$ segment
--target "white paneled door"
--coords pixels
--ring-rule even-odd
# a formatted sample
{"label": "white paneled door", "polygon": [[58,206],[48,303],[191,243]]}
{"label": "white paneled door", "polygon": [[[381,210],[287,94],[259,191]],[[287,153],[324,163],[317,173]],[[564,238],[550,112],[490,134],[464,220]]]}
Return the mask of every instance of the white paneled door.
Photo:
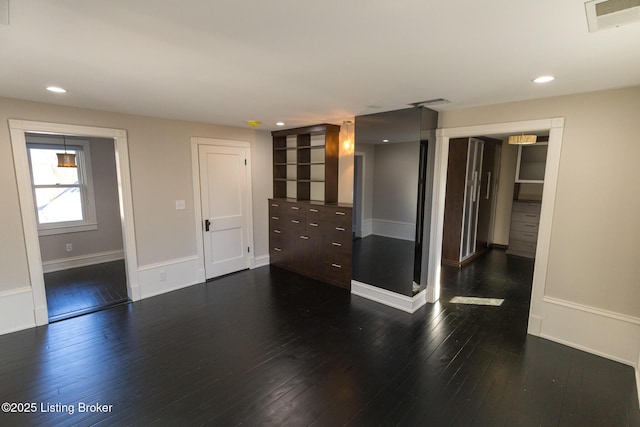
{"label": "white paneled door", "polygon": [[208,279],[241,270],[249,267],[250,251],[248,234],[249,220],[249,186],[247,180],[247,149],[238,147],[199,145],[199,156],[201,200],[204,236],[205,277]]}

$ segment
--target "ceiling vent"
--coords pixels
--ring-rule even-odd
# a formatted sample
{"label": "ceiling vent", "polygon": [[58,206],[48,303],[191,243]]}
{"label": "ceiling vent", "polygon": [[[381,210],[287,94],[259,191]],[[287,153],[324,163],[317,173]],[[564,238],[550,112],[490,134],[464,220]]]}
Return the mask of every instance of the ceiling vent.
{"label": "ceiling vent", "polygon": [[589,29],[592,32],[615,27],[640,21],[640,0],[594,0],[585,3],[585,7]]}
{"label": "ceiling vent", "polygon": [[438,99],[434,99],[418,102],[407,104],[416,107],[429,106],[441,104],[445,104],[450,103],[450,101],[443,98],[436,98]]}

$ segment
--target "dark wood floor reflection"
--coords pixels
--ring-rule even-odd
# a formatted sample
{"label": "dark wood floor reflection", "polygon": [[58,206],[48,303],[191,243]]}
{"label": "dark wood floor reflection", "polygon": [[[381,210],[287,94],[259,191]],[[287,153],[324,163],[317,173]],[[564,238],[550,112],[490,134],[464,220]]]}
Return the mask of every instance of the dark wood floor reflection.
{"label": "dark wood floor reflection", "polygon": [[371,235],[366,237],[354,240],[353,249],[352,278],[357,281],[408,296],[413,296],[413,277],[415,246],[415,242],[375,235]]}
{"label": "dark wood floor reflection", "polygon": [[126,285],[126,277],[124,260],[111,262],[53,272],[44,275],[48,313],[50,322],[56,321],[103,309],[107,307],[123,303],[128,300]]}
{"label": "dark wood floor reflection", "polygon": [[[343,290],[273,268],[263,267],[123,306],[0,337],[0,401],[74,405],[75,413],[0,414],[0,425],[130,425],[369,426],[376,425],[427,426],[472,425],[501,426],[639,426],[640,420],[633,368],[525,334],[526,317],[513,306],[485,307],[442,302],[425,306],[412,315],[349,294]],[[79,402],[113,405],[108,413],[78,413]],[[487,287],[483,282],[502,279],[485,268],[486,278],[468,286]],[[446,288],[450,295],[462,293],[468,283],[460,277],[455,289]],[[502,288],[518,293],[506,284]]]}

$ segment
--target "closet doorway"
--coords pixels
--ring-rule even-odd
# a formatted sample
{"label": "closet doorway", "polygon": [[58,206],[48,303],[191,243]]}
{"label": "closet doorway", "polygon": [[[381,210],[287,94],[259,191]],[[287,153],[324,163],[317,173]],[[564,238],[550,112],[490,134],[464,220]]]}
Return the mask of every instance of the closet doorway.
{"label": "closet doorway", "polygon": [[[428,268],[428,281],[427,298],[428,302],[436,302],[441,296],[441,282],[445,266],[442,262],[445,213],[445,206],[450,144],[453,139],[483,136],[498,139],[504,139],[511,135],[525,133],[548,134],[548,145],[544,175],[544,190],[541,197],[538,230],[530,302],[528,325],[528,333],[540,336],[544,292],[548,259],[552,217],[555,201],[564,122],[563,118],[547,119],[440,129],[437,131],[436,170],[434,177],[433,216],[432,230],[435,238],[431,239]],[[499,178],[504,181],[504,170]],[[513,203],[513,194],[509,194],[510,199]]]}

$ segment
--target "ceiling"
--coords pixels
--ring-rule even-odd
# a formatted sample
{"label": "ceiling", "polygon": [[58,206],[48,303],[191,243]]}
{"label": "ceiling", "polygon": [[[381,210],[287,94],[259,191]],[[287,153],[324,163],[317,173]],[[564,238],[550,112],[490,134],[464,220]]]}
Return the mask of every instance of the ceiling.
{"label": "ceiling", "polygon": [[[0,0],[11,4],[9,25],[0,25],[0,96],[94,109],[246,127],[248,119],[261,121],[260,129],[274,130],[276,121],[285,121],[287,128],[324,122],[339,123],[356,115],[406,108],[409,103],[444,97],[451,103],[430,107],[439,111],[627,86],[640,85],[640,23],[589,33],[583,0],[492,0],[479,2],[440,0],[323,0],[253,0],[183,1],[133,0]],[[548,74],[558,77],[555,81],[542,85],[531,82],[534,77]],[[51,84],[67,88],[67,94],[53,94],[44,89]]]}

